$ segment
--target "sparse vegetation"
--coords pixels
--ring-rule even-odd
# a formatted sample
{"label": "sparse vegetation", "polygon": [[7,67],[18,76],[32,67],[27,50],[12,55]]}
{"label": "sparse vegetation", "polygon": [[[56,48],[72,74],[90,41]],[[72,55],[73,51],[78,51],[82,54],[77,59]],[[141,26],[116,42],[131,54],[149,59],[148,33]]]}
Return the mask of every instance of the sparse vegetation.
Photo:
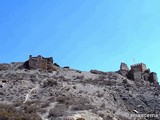
{"label": "sparse vegetation", "polygon": [[82,76],[76,76],[75,79],[82,80],[84,79],[84,75],[80,75]]}
{"label": "sparse vegetation", "polygon": [[57,81],[53,79],[47,79],[47,80],[43,82],[43,87],[48,87],[46,86],[52,87],[58,85]]}
{"label": "sparse vegetation", "polygon": [[[40,73],[38,70],[25,70],[24,71],[22,67],[21,70],[5,71],[0,72],[0,81],[2,81],[0,92],[0,101],[12,104],[13,105],[0,104],[0,120],[42,120],[37,114],[44,115],[48,119],[55,120],[62,119],[71,113],[76,114],[80,113],[85,111],[93,113],[100,116],[105,120],[112,120],[114,116],[118,109],[121,113],[124,109],[125,112],[132,113],[134,109],[140,112],[150,112],[160,111],[160,102],[157,100],[159,96],[158,87],[154,89],[155,85],[150,85],[146,87],[146,81],[131,81],[126,78],[116,73],[112,72],[107,73],[105,72],[99,71],[95,74],[87,72],[77,72],[76,70],[59,68],[57,72],[54,71],[51,73],[42,70]],[[118,119],[126,119],[123,115],[118,117]],[[84,120],[87,118],[83,117],[76,120]],[[34,91],[30,91],[36,87],[39,86]],[[27,97],[28,94],[28,98],[27,102],[24,102]],[[141,96],[137,95],[140,93]],[[142,105],[138,107],[137,105]],[[156,98],[154,97],[156,94]]]}
{"label": "sparse vegetation", "polygon": [[77,118],[79,119],[75,119],[78,120],[86,120],[83,118]]}
{"label": "sparse vegetation", "polygon": [[58,117],[62,116],[65,112],[67,108],[66,107],[64,104],[57,104],[54,108],[50,109],[48,117],[50,118],[51,117]]}
{"label": "sparse vegetation", "polygon": [[30,112],[24,111],[23,112],[21,111],[16,109],[11,105],[0,104],[0,120],[43,120],[34,112],[28,113]]}
{"label": "sparse vegetation", "polygon": [[56,101],[60,103],[64,103],[66,101],[66,97],[64,96],[60,96],[56,98]]}

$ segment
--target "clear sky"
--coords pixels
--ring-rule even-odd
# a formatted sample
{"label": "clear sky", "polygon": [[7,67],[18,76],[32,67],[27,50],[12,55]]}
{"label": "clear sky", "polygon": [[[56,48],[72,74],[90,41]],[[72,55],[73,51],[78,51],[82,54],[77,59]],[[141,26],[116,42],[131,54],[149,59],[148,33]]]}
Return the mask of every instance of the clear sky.
{"label": "clear sky", "polygon": [[160,39],[160,0],[0,0],[0,63],[8,63],[18,61],[26,61],[31,53],[33,56],[42,55],[46,57],[52,56],[56,62],[62,66],[69,66],[72,68],[88,71],[91,69],[96,69],[104,71],[113,71],[118,70],[121,62],[125,62],[130,66],[131,64],[143,62],[153,71],[157,72],[160,79]]}

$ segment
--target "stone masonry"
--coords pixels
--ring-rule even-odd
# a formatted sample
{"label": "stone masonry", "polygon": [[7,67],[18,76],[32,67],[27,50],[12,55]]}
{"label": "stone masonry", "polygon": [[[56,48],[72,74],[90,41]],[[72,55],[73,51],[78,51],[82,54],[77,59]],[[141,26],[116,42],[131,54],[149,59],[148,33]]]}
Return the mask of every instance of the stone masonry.
{"label": "stone masonry", "polygon": [[120,70],[129,71],[129,69],[127,65],[127,64],[122,62],[120,66]]}
{"label": "stone masonry", "polygon": [[143,80],[141,79],[148,81],[152,83],[157,83],[158,81],[157,74],[154,72],[150,72],[150,69],[147,69],[146,65],[143,63],[142,63],[131,65],[131,69],[129,71],[127,64],[123,63],[121,63],[120,68],[121,69],[117,72],[123,76],[129,78],[127,79],[138,80]]}
{"label": "stone masonry", "polygon": [[141,64],[137,64],[131,65],[131,70],[135,71],[144,72],[146,69],[146,65],[143,63],[139,63]]}
{"label": "stone masonry", "polygon": [[28,69],[32,69],[36,70],[34,69],[42,70],[51,71],[55,71],[56,69],[56,67],[53,63],[53,58],[52,57],[46,58],[45,58],[40,55],[39,55],[36,57],[32,57],[32,55],[30,55],[29,58],[29,60],[24,63],[24,67]]}

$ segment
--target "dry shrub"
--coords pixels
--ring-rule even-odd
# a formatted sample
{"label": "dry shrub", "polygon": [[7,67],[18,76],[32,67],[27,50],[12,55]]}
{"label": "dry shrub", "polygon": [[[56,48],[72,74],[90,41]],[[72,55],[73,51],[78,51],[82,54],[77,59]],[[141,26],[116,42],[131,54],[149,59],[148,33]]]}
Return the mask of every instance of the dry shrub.
{"label": "dry shrub", "polygon": [[56,101],[60,103],[64,103],[66,101],[66,97],[64,96],[60,96],[56,98]]}
{"label": "dry shrub", "polygon": [[26,107],[25,110],[26,113],[35,113],[39,110],[38,109],[36,105],[33,105]]}
{"label": "dry shrub", "polygon": [[83,118],[78,118],[75,120],[86,120]]}
{"label": "dry shrub", "polygon": [[94,109],[96,108],[92,105],[90,103],[86,98],[78,98],[74,100],[74,102],[69,105],[73,106],[71,108],[71,110],[87,110]]}
{"label": "dry shrub", "polygon": [[100,75],[98,78],[98,80],[105,80],[106,79],[106,75]]}
{"label": "dry shrub", "polygon": [[76,86],[73,86],[73,89],[76,89]]}
{"label": "dry shrub", "polygon": [[120,115],[118,115],[118,118],[121,120],[130,120],[124,116]]}
{"label": "dry shrub", "polygon": [[80,98],[72,97],[64,96],[60,96],[56,98],[56,101],[61,104],[65,105],[67,107],[71,106],[71,110],[84,110],[95,109],[95,107],[91,105],[91,104],[88,100],[87,98]]}
{"label": "dry shrub", "polygon": [[56,78],[60,81],[66,81],[66,78],[62,75]]}
{"label": "dry shrub", "polygon": [[57,104],[54,108],[50,109],[48,117],[50,118],[51,117],[58,117],[63,116],[63,115],[65,112],[67,108],[64,104]]}
{"label": "dry shrub", "polygon": [[122,83],[127,84],[127,82],[128,84],[127,79],[123,79]]}
{"label": "dry shrub", "polygon": [[125,108],[130,112],[132,112],[134,110],[132,106],[125,102],[124,101]]}
{"label": "dry shrub", "polygon": [[13,102],[13,106],[16,107],[21,106],[23,103],[23,101],[17,100]]}
{"label": "dry shrub", "polygon": [[1,104],[0,105],[0,111],[15,112],[16,112],[16,108],[15,110],[13,105]]}
{"label": "dry shrub", "polygon": [[112,119],[114,118],[109,115],[104,116],[106,115],[104,115],[100,117],[103,117],[104,120],[114,120]]}
{"label": "dry shrub", "polygon": [[42,109],[43,108],[45,108],[49,106],[50,104],[51,103],[47,101],[41,104]]}
{"label": "dry shrub", "polygon": [[15,106],[3,104],[0,104],[0,120],[43,120],[35,113],[26,113],[25,111],[23,112],[19,110],[17,110],[13,107]]}
{"label": "dry shrub", "polygon": [[80,104],[76,104],[77,105],[73,105],[71,108],[71,110],[75,111],[86,110],[94,109],[95,107],[91,105],[86,105]]}
{"label": "dry shrub", "polygon": [[112,86],[113,82],[111,80],[107,80],[105,84],[105,85]]}
{"label": "dry shrub", "polygon": [[39,111],[40,111],[41,107],[40,109],[40,101],[36,100],[34,101],[28,101],[21,106],[21,109],[27,113],[35,113]]}
{"label": "dry shrub", "polygon": [[47,79],[47,80],[43,82],[43,87],[51,87],[59,85],[58,84],[56,80],[52,79]]}
{"label": "dry shrub", "polygon": [[97,95],[97,97],[101,98],[105,95],[102,93],[98,92]]}
{"label": "dry shrub", "polygon": [[75,79],[83,80],[84,79],[84,75],[80,75],[82,76],[77,76]]}
{"label": "dry shrub", "polygon": [[116,85],[117,82],[114,80],[112,80],[108,79],[106,75],[100,75],[100,76],[94,79],[95,80],[90,79],[92,80],[85,80],[86,82],[90,84],[103,86],[107,85],[108,86],[112,86]]}

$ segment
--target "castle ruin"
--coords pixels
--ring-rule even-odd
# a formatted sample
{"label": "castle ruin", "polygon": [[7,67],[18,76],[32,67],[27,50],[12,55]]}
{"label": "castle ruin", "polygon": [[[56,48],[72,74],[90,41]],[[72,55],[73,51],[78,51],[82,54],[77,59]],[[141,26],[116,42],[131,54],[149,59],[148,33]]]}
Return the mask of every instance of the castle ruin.
{"label": "castle ruin", "polygon": [[141,79],[148,81],[152,83],[157,83],[158,81],[157,74],[154,72],[150,72],[150,69],[147,69],[146,65],[143,63],[135,64],[130,66],[131,68],[129,71],[127,64],[123,63],[121,63],[120,68],[121,69],[117,72],[123,76],[127,77],[128,79],[137,80],[135,81],[139,80],[143,80]]}
{"label": "castle ruin", "polygon": [[120,66],[120,70],[127,71],[129,71],[129,69],[127,65],[128,64],[126,64],[122,62]]}
{"label": "castle ruin", "polygon": [[146,65],[143,63],[139,63],[141,64],[137,64],[131,65],[131,70],[135,71],[144,72],[146,69]]}
{"label": "castle ruin", "polygon": [[24,63],[24,67],[28,69],[31,69],[36,70],[34,69],[49,71],[55,71],[56,69],[56,67],[53,63],[53,58],[51,57],[47,58],[43,57],[40,55],[39,55],[36,57],[32,57],[32,55],[30,55],[29,58],[29,60]]}

